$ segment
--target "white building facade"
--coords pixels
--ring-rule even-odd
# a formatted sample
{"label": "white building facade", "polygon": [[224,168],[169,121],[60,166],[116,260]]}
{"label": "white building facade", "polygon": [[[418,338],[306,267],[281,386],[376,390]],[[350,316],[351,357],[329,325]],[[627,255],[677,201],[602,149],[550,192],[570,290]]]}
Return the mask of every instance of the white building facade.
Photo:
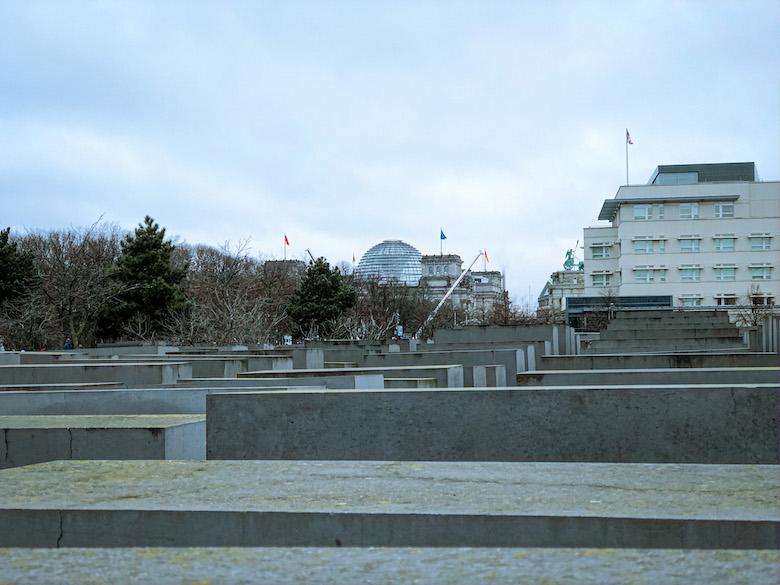
{"label": "white building facade", "polygon": [[725,306],[743,304],[774,304],[780,293],[780,181],[762,182],[757,179],[754,163],[727,163],[719,164],[659,166],[647,185],[620,186],[614,199],[605,200],[598,219],[609,221],[609,225],[584,228],[585,269],[584,296],[593,297],[669,295],[673,297],[673,306]]}

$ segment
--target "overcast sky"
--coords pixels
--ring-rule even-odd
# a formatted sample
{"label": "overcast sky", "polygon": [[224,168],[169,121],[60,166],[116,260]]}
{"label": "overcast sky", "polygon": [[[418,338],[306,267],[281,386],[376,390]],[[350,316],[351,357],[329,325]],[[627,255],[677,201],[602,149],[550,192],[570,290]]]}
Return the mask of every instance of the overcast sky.
{"label": "overcast sky", "polygon": [[602,203],[625,182],[624,135],[627,126],[636,144],[630,147],[631,183],[645,183],[657,164],[754,160],[764,181],[780,179],[780,1],[585,2],[579,1],[368,2],[37,2],[0,0],[0,223],[21,231],[89,225],[100,217],[129,230],[148,213],[182,241],[215,245],[250,238],[253,254],[281,258],[284,232],[290,240],[289,256],[304,258],[306,247],[334,262],[349,261],[383,239],[403,239],[424,253],[439,253],[439,227],[446,233],[445,252],[459,253],[467,263],[485,247],[495,269],[505,270],[512,298],[521,303],[537,294],[588,225],[594,225]]}

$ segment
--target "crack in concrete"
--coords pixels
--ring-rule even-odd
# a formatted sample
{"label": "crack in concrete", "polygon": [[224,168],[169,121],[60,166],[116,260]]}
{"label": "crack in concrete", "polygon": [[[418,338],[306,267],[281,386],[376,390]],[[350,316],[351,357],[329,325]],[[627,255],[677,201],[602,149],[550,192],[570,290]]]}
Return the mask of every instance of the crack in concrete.
{"label": "crack in concrete", "polygon": [[4,434],[5,456],[5,461],[8,461],[10,458],[10,453],[8,437],[8,429],[4,429]]}
{"label": "crack in concrete", "polygon": [[59,534],[56,543],[56,548],[61,548],[61,544],[64,534],[64,530],[63,526],[64,522],[64,513],[61,509],[59,512]]}
{"label": "crack in concrete", "polygon": [[730,395],[732,402],[733,407],[732,414],[735,415],[737,414],[737,404],[734,392],[734,388],[730,388]]}
{"label": "crack in concrete", "polygon": [[68,459],[71,460],[73,459],[73,438],[72,429],[68,427],[69,439],[69,454]]}

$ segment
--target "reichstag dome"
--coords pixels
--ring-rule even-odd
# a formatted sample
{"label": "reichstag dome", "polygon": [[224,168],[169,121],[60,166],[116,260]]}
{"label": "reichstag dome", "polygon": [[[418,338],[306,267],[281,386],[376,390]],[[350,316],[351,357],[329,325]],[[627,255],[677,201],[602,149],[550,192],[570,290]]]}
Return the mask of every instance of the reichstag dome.
{"label": "reichstag dome", "polygon": [[366,278],[374,278],[382,282],[395,282],[409,286],[417,286],[421,277],[421,254],[416,248],[399,240],[386,240],[370,248],[362,257],[355,271],[359,275]]}

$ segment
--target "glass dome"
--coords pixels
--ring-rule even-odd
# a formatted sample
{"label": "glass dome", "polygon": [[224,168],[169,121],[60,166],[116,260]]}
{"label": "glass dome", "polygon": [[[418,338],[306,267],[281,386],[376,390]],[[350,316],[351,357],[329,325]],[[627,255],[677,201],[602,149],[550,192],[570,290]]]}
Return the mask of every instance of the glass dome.
{"label": "glass dome", "polygon": [[386,240],[370,248],[362,257],[356,269],[356,273],[365,278],[375,278],[382,282],[396,282],[409,286],[417,286],[421,276],[421,253],[411,245],[399,240]]}

